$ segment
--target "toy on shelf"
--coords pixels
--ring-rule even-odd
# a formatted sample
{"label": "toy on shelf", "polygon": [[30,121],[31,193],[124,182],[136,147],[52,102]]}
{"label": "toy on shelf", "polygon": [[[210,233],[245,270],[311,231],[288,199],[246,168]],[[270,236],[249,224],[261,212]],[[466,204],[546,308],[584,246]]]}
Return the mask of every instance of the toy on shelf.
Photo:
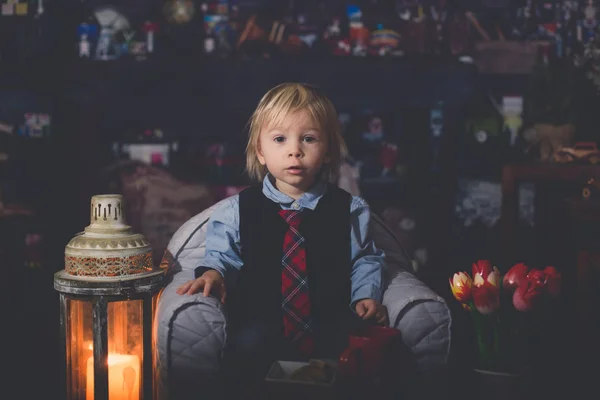
{"label": "toy on shelf", "polygon": [[121,46],[117,37],[118,34],[130,28],[130,24],[127,18],[120,12],[110,6],[97,8],[93,13],[100,26],[100,31],[98,41],[96,48],[95,58],[101,60],[116,60],[122,55]]}
{"label": "toy on shelf", "polygon": [[236,48],[245,55],[254,56],[260,56],[266,58],[281,53],[281,46],[287,42],[289,30],[288,24],[284,19],[275,18],[271,15],[261,10],[250,16],[241,33],[236,44]]}
{"label": "toy on shelf", "polygon": [[142,29],[146,36],[146,49],[147,53],[154,53],[154,46],[155,34],[158,30],[159,25],[156,22],[147,21],[142,25]]}
{"label": "toy on shelf", "polygon": [[346,56],[351,54],[352,49],[349,37],[348,38],[346,30],[342,28],[342,17],[335,15],[324,29],[322,37],[322,44],[327,52],[335,56]]}
{"label": "toy on shelf", "polygon": [[32,10],[35,4],[35,13],[33,13],[33,17],[37,19],[41,17],[44,13],[44,0],[3,0],[0,4],[0,16],[14,16],[23,17],[27,16],[32,15]]}
{"label": "toy on shelf", "polygon": [[363,115],[364,125],[360,129],[357,136],[348,138],[349,146],[351,155],[356,159],[356,163],[359,167],[361,180],[375,182],[393,181],[399,178],[402,172],[402,166],[400,162],[400,154],[398,145],[395,138],[389,132],[390,128],[384,125],[384,117],[376,111],[366,110]]}
{"label": "toy on shelf", "polygon": [[401,37],[399,33],[391,29],[385,29],[383,24],[379,24],[376,30],[371,32],[369,42],[369,54],[381,56],[391,55],[398,56],[403,54],[400,48]]}
{"label": "toy on shelf", "polygon": [[29,6],[28,1],[20,0],[22,1],[16,0],[7,0],[1,4],[1,16],[27,16],[29,11]]}
{"label": "toy on shelf", "polygon": [[595,165],[600,163],[600,153],[595,142],[577,142],[571,147],[563,147],[556,151],[553,156],[553,160],[559,163],[576,163],[591,164]]}
{"label": "toy on shelf", "polygon": [[281,45],[283,52],[296,55],[307,53],[312,50],[319,37],[319,31],[317,27],[304,13],[300,13],[291,21],[289,29],[289,33],[286,40]]}
{"label": "toy on shelf", "polygon": [[336,41],[340,38],[342,34],[341,29],[341,21],[340,17],[336,16],[332,18],[330,25],[327,26],[324,32],[323,36],[325,40],[332,41]]}
{"label": "toy on shelf", "polygon": [[79,36],[78,49],[78,54],[80,58],[90,58],[92,53],[92,44],[97,38],[97,25],[90,23],[81,23],[78,27],[77,32]]}
{"label": "toy on shelf", "polygon": [[584,44],[594,39],[598,27],[597,10],[593,0],[586,0],[582,18],[579,22],[577,26],[577,39]]}
{"label": "toy on shelf", "polygon": [[404,2],[402,6],[397,8],[398,17],[400,22],[399,27],[399,32],[402,38],[401,44],[402,50],[404,54],[425,54],[428,50],[428,19],[423,6],[420,2]]}
{"label": "toy on shelf", "polygon": [[117,160],[134,160],[158,167],[170,167],[174,157],[179,149],[179,142],[159,128],[147,128],[134,133],[130,132],[125,134],[125,139],[113,143],[113,157]]}
{"label": "toy on shelf", "polygon": [[18,136],[22,136],[26,137],[35,138],[50,137],[51,120],[51,116],[49,114],[28,112],[24,114],[24,123],[19,127],[18,132]]}
{"label": "toy on shelf", "polygon": [[445,6],[445,0],[440,0],[438,6],[432,5],[430,7],[430,17],[433,27],[431,52],[438,55],[449,53],[449,47],[447,42],[446,31],[448,12]]}
{"label": "toy on shelf", "polygon": [[0,133],[11,135],[15,134],[14,133],[14,127],[13,125],[6,122],[0,121]]}
{"label": "toy on shelf", "polygon": [[349,22],[349,38],[352,49],[352,54],[356,56],[366,56],[368,52],[370,33],[363,23],[363,14],[361,9],[355,5],[348,5],[346,9],[347,15]]}
{"label": "toy on shelf", "polygon": [[201,7],[203,15],[204,45],[204,52],[207,54],[217,53],[221,56],[228,56],[233,50],[236,32],[232,27],[237,26],[239,17],[236,14],[232,25],[230,18],[230,8],[227,0],[222,0],[216,1],[212,1],[204,2]]}
{"label": "toy on shelf", "polygon": [[186,24],[191,21],[195,14],[195,8],[193,0],[167,0],[164,4],[163,9],[163,13],[165,17],[168,22],[177,25]]}

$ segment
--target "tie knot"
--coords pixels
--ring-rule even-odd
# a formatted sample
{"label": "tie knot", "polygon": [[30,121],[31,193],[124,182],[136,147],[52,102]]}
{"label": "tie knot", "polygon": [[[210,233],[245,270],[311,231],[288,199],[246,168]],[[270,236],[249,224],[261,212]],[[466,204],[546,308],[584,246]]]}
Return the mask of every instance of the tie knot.
{"label": "tie knot", "polygon": [[291,227],[298,228],[299,225],[302,219],[302,213],[301,211],[293,210],[281,210],[280,209],[279,214]]}

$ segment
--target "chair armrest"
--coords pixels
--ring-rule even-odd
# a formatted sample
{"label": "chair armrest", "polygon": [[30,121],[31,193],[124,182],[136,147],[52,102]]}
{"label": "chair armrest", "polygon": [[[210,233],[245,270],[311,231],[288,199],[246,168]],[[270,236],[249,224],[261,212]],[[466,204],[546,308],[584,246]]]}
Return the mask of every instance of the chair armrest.
{"label": "chair armrest", "polygon": [[438,295],[424,283],[411,273],[406,271],[400,271],[392,280],[385,291],[383,297],[383,304],[387,307],[391,326],[401,330],[403,340],[414,356],[418,369],[423,372],[433,371],[445,366],[448,360],[451,338],[451,313],[444,299]]}
{"label": "chair armrest", "polygon": [[225,332],[226,322],[223,307],[219,300],[212,296],[206,297],[199,293],[192,295],[180,295],[175,292],[178,286],[193,277],[193,271],[182,271],[174,276],[172,281],[164,288],[158,303],[155,323],[157,335],[156,344],[156,355],[159,398],[163,399],[174,398],[181,398],[173,392],[190,393],[212,385],[209,383],[215,379],[219,368],[226,336]]}

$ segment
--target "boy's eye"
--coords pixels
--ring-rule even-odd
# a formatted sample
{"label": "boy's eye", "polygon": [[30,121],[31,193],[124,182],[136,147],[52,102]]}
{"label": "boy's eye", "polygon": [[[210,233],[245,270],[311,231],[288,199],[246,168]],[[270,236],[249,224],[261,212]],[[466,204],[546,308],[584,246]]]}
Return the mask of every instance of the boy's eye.
{"label": "boy's eye", "polygon": [[275,142],[279,143],[284,142],[285,138],[281,136],[277,136],[279,137],[275,137],[274,140]]}
{"label": "boy's eye", "polygon": [[308,136],[304,138],[304,141],[309,143],[317,141],[316,140],[316,138],[311,136]]}

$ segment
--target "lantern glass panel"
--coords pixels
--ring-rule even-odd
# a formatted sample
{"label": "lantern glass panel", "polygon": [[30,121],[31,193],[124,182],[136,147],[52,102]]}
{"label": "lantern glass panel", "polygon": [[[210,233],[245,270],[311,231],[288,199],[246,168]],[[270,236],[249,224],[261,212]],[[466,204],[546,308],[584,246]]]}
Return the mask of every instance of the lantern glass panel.
{"label": "lantern glass panel", "polygon": [[[141,399],[143,354],[143,300],[110,301],[107,308],[108,356],[109,400],[134,400]],[[69,336],[68,353],[69,363],[72,367],[69,376],[71,398],[90,400],[94,399],[94,376],[92,302],[77,300],[69,300]]]}
{"label": "lantern glass panel", "polygon": [[67,326],[67,362],[70,368],[67,372],[68,392],[68,398],[77,399],[84,399],[86,387],[86,370],[87,360],[93,356],[92,345],[93,336],[92,331],[92,303],[80,300],[68,299],[67,304],[69,312],[69,316],[66,320]]}

